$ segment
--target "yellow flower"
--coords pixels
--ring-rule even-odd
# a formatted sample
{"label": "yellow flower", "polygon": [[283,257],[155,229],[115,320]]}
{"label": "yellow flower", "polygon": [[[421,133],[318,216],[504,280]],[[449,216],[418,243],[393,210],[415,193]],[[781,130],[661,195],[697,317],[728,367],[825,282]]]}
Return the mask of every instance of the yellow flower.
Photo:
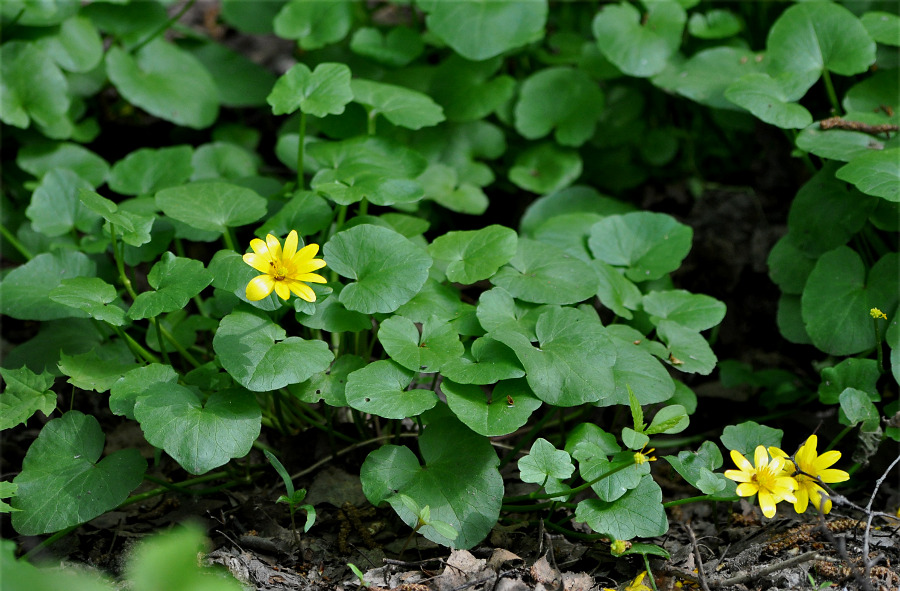
{"label": "yellow flower", "polygon": [[877,308],[873,308],[870,310],[870,314],[873,319],[879,319],[879,318],[887,320],[887,318],[886,314],[879,309]]}
{"label": "yellow flower", "polygon": [[624,591],[652,591],[651,587],[645,583],[643,581],[647,574],[647,571],[643,571],[632,581],[628,585]]}
{"label": "yellow flower", "polygon": [[830,498],[819,482],[828,484],[842,482],[849,479],[849,474],[845,471],[829,468],[840,459],[842,453],[832,450],[819,455],[816,451],[817,445],[817,435],[811,435],[803,445],[799,448],[794,457],[796,464],[787,458],[787,454],[780,449],[769,447],[771,455],[785,458],[785,469],[789,475],[793,475],[798,485],[794,507],[796,513],[802,513],[806,511],[809,501],[824,513],[829,513],[832,505]]}
{"label": "yellow flower", "polygon": [[649,462],[656,461],[657,457],[649,455],[656,449],[652,448],[647,450],[645,455],[643,448],[640,452],[634,452],[634,458],[635,464],[640,465],[644,463]]}
{"label": "yellow flower", "polygon": [[726,477],[739,483],[736,490],[737,494],[742,497],[751,496],[758,493],[758,500],[763,513],[768,518],[773,517],[776,511],[776,504],[783,500],[797,502],[792,492],[797,488],[797,483],[792,477],[783,475],[782,470],[786,461],[781,457],[776,457],[769,460],[769,456],[764,446],[760,445],[755,450],[754,458],[755,467],[741,454],[735,450],[731,450],[731,458],[740,470],[728,470],[723,473]]}
{"label": "yellow flower", "polygon": [[612,556],[621,556],[631,545],[629,542],[620,540],[615,540],[611,542],[610,549]]}
{"label": "yellow flower", "polygon": [[258,239],[251,240],[250,245],[254,252],[242,255],[244,262],[263,273],[250,281],[246,288],[246,298],[251,301],[258,301],[268,296],[274,290],[281,299],[288,300],[292,292],[304,300],[310,302],[316,302],[316,293],[305,283],[327,283],[325,278],[312,272],[326,266],[325,260],[312,258],[318,253],[318,244],[309,244],[298,251],[298,234],[293,229],[286,238],[283,251],[281,244],[275,236],[268,234],[265,241]]}

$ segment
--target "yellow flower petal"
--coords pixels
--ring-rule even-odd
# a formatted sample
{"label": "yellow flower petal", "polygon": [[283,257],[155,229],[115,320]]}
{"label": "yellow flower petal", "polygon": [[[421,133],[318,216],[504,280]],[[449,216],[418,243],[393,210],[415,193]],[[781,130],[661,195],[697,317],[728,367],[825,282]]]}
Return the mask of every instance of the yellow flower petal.
{"label": "yellow flower petal", "polygon": [[288,260],[292,259],[295,254],[296,254],[298,242],[298,235],[296,230],[291,230],[285,241],[283,253],[283,259]]}
{"label": "yellow flower petal", "polygon": [[805,512],[808,506],[808,502],[809,498],[808,492],[805,487],[801,487],[797,492],[796,496],[795,494],[796,499],[793,505],[796,513],[801,514]]}
{"label": "yellow flower petal", "polygon": [[276,237],[270,234],[266,235],[266,244],[269,253],[273,261],[280,261],[282,258],[282,248],[280,243]]}
{"label": "yellow flower petal", "polygon": [[822,470],[817,474],[821,481],[827,483],[837,483],[849,480],[849,474],[844,471],[836,469],[825,469],[827,470]]}
{"label": "yellow flower petal", "polygon": [[832,450],[822,454],[812,462],[814,467],[819,472],[828,468],[839,460],[841,456],[840,451]]}
{"label": "yellow flower petal", "polygon": [[759,488],[757,484],[750,482],[739,484],[736,489],[738,496],[744,497],[751,496],[759,491]]}
{"label": "yellow flower petal", "polygon": [[247,253],[242,256],[244,262],[262,273],[269,273],[271,269],[271,261],[265,256],[254,253]]}
{"label": "yellow flower petal", "polygon": [[733,461],[737,467],[741,470],[745,472],[754,472],[754,467],[742,454],[735,450],[731,450],[730,455]]}
{"label": "yellow flower petal", "polygon": [[759,504],[765,517],[772,518],[776,512],[776,501],[772,494],[764,490],[760,490],[758,497]]}
{"label": "yellow flower petal", "polygon": [[311,259],[307,260],[304,260],[296,264],[292,263],[293,272],[298,275],[318,270],[326,266],[325,260],[320,259]]}
{"label": "yellow flower petal", "polygon": [[300,281],[314,283],[327,283],[326,279],[320,275],[312,273],[307,273],[294,276],[293,279]]}
{"label": "yellow flower petal", "polygon": [[250,245],[251,248],[256,254],[267,257],[271,257],[265,241],[255,238],[251,240]]}
{"label": "yellow flower petal", "polygon": [[312,259],[318,252],[319,245],[314,243],[305,246],[296,253],[292,258],[292,263],[298,263],[304,260]]}
{"label": "yellow flower petal", "polygon": [[[756,447],[754,454],[754,462],[757,470],[768,465],[769,461],[769,457],[765,447],[761,445]],[[779,467],[781,464],[779,462]]]}
{"label": "yellow flower petal", "polygon": [[274,288],[277,295],[282,299],[286,301],[290,298],[290,290],[286,283],[283,279],[282,281],[274,281]]}
{"label": "yellow flower petal", "polygon": [[268,274],[255,277],[249,282],[246,288],[246,296],[249,301],[258,301],[266,297],[271,293],[275,286],[275,280]]}
{"label": "yellow flower petal", "polygon": [[741,471],[737,470],[726,470],[724,473],[725,477],[737,482],[751,482],[752,478],[752,475],[746,472]]}
{"label": "yellow flower petal", "polygon": [[316,302],[316,293],[307,285],[299,281],[288,281],[287,284],[291,292],[307,302]]}
{"label": "yellow flower petal", "polygon": [[778,448],[773,446],[769,446],[768,449],[769,453],[773,458],[776,457],[786,458],[787,456],[786,452]]}

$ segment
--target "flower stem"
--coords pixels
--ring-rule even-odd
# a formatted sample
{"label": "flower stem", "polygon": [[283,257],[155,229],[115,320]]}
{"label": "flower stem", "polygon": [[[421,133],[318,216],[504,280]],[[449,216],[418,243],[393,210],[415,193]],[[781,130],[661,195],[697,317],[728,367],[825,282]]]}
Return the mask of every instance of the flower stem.
{"label": "flower stem", "polygon": [[300,110],[299,127],[298,151],[297,156],[297,185],[300,190],[305,190],[304,177],[304,161],[306,126],[306,113]]}
{"label": "flower stem", "polygon": [[171,361],[168,354],[167,348],[163,341],[161,324],[158,316],[153,316],[153,322],[155,326],[157,337],[157,341],[164,360],[166,364],[172,366]]}
{"label": "flower stem", "polygon": [[23,244],[2,224],[0,224],[0,234],[20,253],[28,260],[31,260],[34,256],[28,248]]}
{"label": "flower stem", "polygon": [[709,495],[702,495],[670,501],[662,504],[664,508],[667,508],[696,502],[713,501],[723,501],[727,502],[738,501],[742,497],[713,498]]}
{"label": "flower stem", "polygon": [[[196,368],[199,368],[202,364],[177,341],[172,333],[160,324],[158,326],[163,336],[168,342],[172,344],[182,357],[183,357],[192,365]],[[160,339],[160,348],[165,351],[162,341]]]}
{"label": "flower stem", "polygon": [[137,298],[137,294],[134,289],[130,280],[125,273],[124,264],[124,243],[122,243],[121,248],[119,243],[116,239],[116,231],[114,223],[110,223],[110,228],[111,244],[114,258],[121,282],[133,301]]}
{"label": "flower stem", "polygon": [[126,332],[116,326],[110,325],[112,329],[116,332],[119,337],[123,339],[136,358],[142,359],[148,363],[160,363],[160,360],[154,355],[138,343]]}
{"label": "flower stem", "polygon": [[823,78],[827,93],[835,115],[840,115],[841,111],[839,102],[830,76],[830,72],[826,69],[823,69]]}
{"label": "flower stem", "polygon": [[143,40],[131,49],[130,53],[134,54],[135,53],[167,30],[183,16],[192,6],[196,0],[189,0],[176,15],[171,18],[161,25]]}
{"label": "flower stem", "polygon": [[234,240],[231,234],[231,228],[226,227],[224,232],[222,234],[223,240],[227,248],[233,251],[237,251]]}
{"label": "flower stem", "polygon": [[504,497],[503,501],[510,504],[530,500],[541,500],[573,495],[589,488],[594,484],[622,470],[634,465],[635,461],[626,461],[618,464],[595,478],[576,487],[558,491],[551,493],[531,493],[527,495],[523,495],[510,497]]}

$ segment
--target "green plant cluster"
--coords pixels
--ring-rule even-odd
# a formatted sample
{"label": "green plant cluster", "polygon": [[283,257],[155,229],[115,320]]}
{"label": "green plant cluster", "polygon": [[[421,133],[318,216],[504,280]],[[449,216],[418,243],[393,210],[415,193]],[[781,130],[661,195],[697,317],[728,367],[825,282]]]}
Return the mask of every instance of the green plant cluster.
{"label": "green plant cluster", "polygon": [[[296,63],[279,77],[181,21],[163,2],[5,1],[0,7],[4,153],[3,234],[4,257],[19,264],[2,271],[0,307],[7,318],[40,322],[37,334],[4,356],[1,428],[15,428],[38,411],[52,416],[28,451],[20,473],[1,489],[19,534],[63,531],[118,507],[147,478],[147,462],[135,448],[103,455],[105,435],[94,416],[57,408],[57,393],[106,398],[113,414],[139,424],[146,441],[197,477],[165,490],[214,481],[245,482],[260,471],[243,461],[265,428],[285,435],[320,428],[336,443],[373,445],[361,469],[362,489],[373,504],[388,503],[411,528],[437,543],[467,549],[485,538],[505,510],[540,514],[559,529],[573,516],[610,541],[661,536],[669,527],[660,487],[650,475],[652,438],[685,430],[698,400],[681,378],[712,373],[718,362],[705,334],[723,321],[726,305],[712,297],[679,289],[671,280],[692,247],[692,229],[669,215],[640,210],[624,196],[646,180],[678,174],[703,182],[702,162],[740,159],[737,138],[755,123],[781,128],[811,176],[793,199],[786,234],[770,253],[770,274],[782,291],[778,323],[784,338],[822,351],[821,404],[840,406],[840,422],[866,440],[872,454],[885,437],[900,440],[897,402],[880,399],[900,378],[900,329],[897,325],[900,156],[897,138],[899,17],[868,2],[751,3],[722,5],[695,0],[550,4],[545,0],[389,3],[221,1],[223,24],[251,36],[270,33],[295,42]],[[258,273],[241,259],[251,238],[284,237],[293,230],[323,250],[325,284],[311,283],[316,299],[247,298],[245,289]],[[735,499],[735,484],[722,475],[723,455],[715,441],[665,458],[707,500]],[[781,446],[782,431],[750,422],[726,428],[720,443],[747,456],[758,446]],[[110,130],[139,129],[163,121],[164,140],[111,156],[97,154]],[[540,487],[527,495],[506,496],[500,469],[514,460],[521,480]],[[508,225],[477,222],[490,206],[510,211]],[[277,117],[278,132],[269,138],[253,122]],[[490,438],[522,433],[511,449],[493,446]],[[300,501],[282,466],[292,513]],[[612,421],[617,407],[631,422]]]}

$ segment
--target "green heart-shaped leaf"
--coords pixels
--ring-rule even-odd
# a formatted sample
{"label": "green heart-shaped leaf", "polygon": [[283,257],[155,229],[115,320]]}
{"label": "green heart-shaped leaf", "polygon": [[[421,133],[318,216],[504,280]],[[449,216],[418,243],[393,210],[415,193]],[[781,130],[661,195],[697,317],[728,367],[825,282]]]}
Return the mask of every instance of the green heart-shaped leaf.
{"label": "green heart-shaped leaf", "polygon": [[861,22],[870,35],[873,40],[881,44],[896,46],[900,45],[900,16],[888,12],[876,11],[872,11],[864,13],[860,18]]}
{"label": "green heart-shaped leaf", "polygon": [[259,436],[261,425],[261,410],[253,395],[243,389],[229,389],[213,392],[203,405],[190,389],[174,383],[156,383],[147,388],[134,404],[134,413],[149,443],[163,449],[187,471],[192,474],[202,474],[226,463],[231,459],[245,456],[250,450],[253,442]]}
{"label": "green heart-shaped leaf", "polygon": [[537,483],[543,485],[549,478],[564,479],[570,478],[576,469],[567,451],[557,449],[545,439],[539,437],[531,447],[528,454],[518,460],[518,466],[520,473],[520,477],[523,482]]}
{"label": "green heart-shaped leaf", "polygon": [[213,274],[204,268],[201,262],[194,259],[178,257],[167,251],[150,271],[147,277],[148,282],[155,291],[144,292],[138,295],[128,312],[129,318],[138,319],[155,317],[163,313],[181,309],[185,307],[192,297],[198,294],[213,281]]}
{"label": "green heart-shaped leaf", "polygon": [[671,320],[660,320],[657,325],[657,333],[660,340],[666,344],[669,352],[668,360],[672,366],[685,373],[698,373],[702,375],[709,375],[715,367],[716,357],[705,338],[696,331]]}
{"label": "green heart-shaped leaf", "polygon": [[763,73],[754,73],[746,75],[729,85],[725,91],[725,98],[746,109],[763,121],[783,129],[797,129],[807,127],[813,119],[809,111],[803,106],[793,102],[794,98],[786,91],[780,80]]}
{"label": "green heart-shaped leaf", "polygon": [[116,289],[98,277],[77,277],[69,279],[65,279],[48,294],[51,300],[83,311],[90,317],[106,322],[114,326],[123,326],[125,322],[125,311],[117,305],[109,305],[117,298]]}
{"label": "green heart-shaped leaf", "polygon": [[720,440],[727,450],[736,450],[747,458],[752,458],[756,447],[761,445],[767,448],[771,446],[780,448],[784,431],[749,421],[736,425],[729,425],[724,428]]}
{"label": "green heart-shaped leaf", "polygon": [[574,406],[589,402],[596,402],[610,395],[615,387],[612,371],[616,356],[616,347],[600,322],[573,308],[549,307],[538,319],[535,329],[539,347],[535,348],[526,336],[506,328],[491,332],[490,336],[513,349],[525,369],[528,383],[535,395],[545,402],[559,406]]}
{"label": "green heart-shaped leaf", "polygon": [[219,355],[223,367],[236,381],[249,390],[257,392],[276,390],[289,384],[299,383],[326,369],[335,357],[322,340],[308,341],[295,336],[286,338],[286,332],[274,322],[239,309],[223,318],[213,340],[214,351]]}
{"label": "green heart-shaped leaf", "polygon": [[841,393],[848,387],[865,392],[871,400],[876,401],[882,399],[876,386],[881,374],[876,359],[864,359],[848,358],[833,367],[824,368],[821,373],[822,381],[818,387],[819,400],[824,404],[838,404]]}
{"label": "green heart-shaped leaf", "polygon": [[528,78],[522,84],[515,110],[515,128],[525,139],[536,139],[546,136],[555,128],[555,139],[562,146],[580,146],[592,136],[603,109],[604,96],[594,81],[582,70],[564,67],[542,69]]}
{"label": "green heart-shaped leaf", "polygon": [[658,484],[654,482],[651,476],[647,475],[642,478],[639,485],[613,502],[608,502],[596,499],[588,499],[580,502],[576,509],[575,520],[588,524],[592,529],[620,540],[629,540],[636,537],[648,538],[663,535],[668,529],[668,520],[662,505],[662,492]]}
{"label": "green heart-shaped leaf", "polygon": [[324,2],[313,0],[289,0],[278,13],[273,21],[275,33],[280,37],[288,39],[297,39],[300,47],[305,50],[317,49],[342,40],[349,32],[353,19],[353,3],[343,0]]}
{"label": "green heart-shaped leaf", "polygon": [[483,125],[489,125],[483,121],[479,121],[493,112],[512,98],[516,84],[511,76],[504,75],[494,76],[504,62],[500,57],[474,62],[453,54],[439,65],[432,79],[429,93],[444,109],[448,121],[477,121]]}
{"label": "green heart-shaped leaf", "polygon": [[517,241],[517,251],[514,257],[490,279],[492,284],[502,287],[515,297],[526,302],[553,304],[573,304],[590,298],[596,294],[599,280],[590,265],[551,245],[524,238]]}
{"label": "green heart-shaped leaf", "polygon": [[218,90],[211,75],[193,56],[160,37],[136,51],[134,56],[114,45],[106,54],[105,63],[110,80],[122,96],[131,103],[158,117],[179,125],[200,129],[210,126],[216,120],[219,105]]}
{"label": "green heart-shaped leaf", "polygon": [[434,407],[438,401],[437,397],[431,389],[407,389],[415,373],[389,360],[381,360],[372,363],[363,368],[349,374],[345,390],[347,404],[361,412],[374,414],[389,419],[401,419],[418,415]]}
{"label": "green heart-shaped leaf", "polygon": [[135,419],[134,412],[134,406],[138,397],[143,395],[150,387],[156,384],[176,384],[179,377],[172,366],[155,363],[129,370],[111,386],[109,403],[110,409],[115,414],[125,416],[130,419]]}
{"label": "green heart-shaped leaf", "polygon": [[492,384],[500,381],[524,376],[525,372],[514,353],[509,347],[489,337],[481,337],[474,341],[468,354],[445,363],[441,369],[441,374],[447,378],[461,384]]}
{"label": "green heart-shaped leaf", "polygon": [[624,73],[637,77],[649,77],[661,72],[670,58],[678,50],[687,17],[685,11],[676,1],[662,1],[647,3],[647,13],[643,21],[640,12],[630,4],[624,3],[606,6],[598,13],[593,22],[593,31],[600,49],[604,56]]}
{"label": "green heart-shaped leaf", "polygon": [[328,370],[316,374],[309,380],[289,387],[290,392],[302,400],[309,403],[316,403],[320,400],[333,407],[342,407],[348,405],[345,392],[349,374],[366,366],[363,358],[349,354],[337,358]]}
{"label": "green heart-shaped leaf", "polygon": [[395,231],[385,228],[368,224],[363,224],[337,234],[324,246],[324,258],[330,268],[341,276],[356,280],[340,292],[340,301],[346,308],[367,314],[392,312],[412,298],[425,283],[432,261],[426,252]]}
{"label": "green heart-shaped leaf", "polygon": [[429,506],[432,520],[447,522],[459,533],[452,541],[427,524],[418,531],[432,541],[457,548],[471,548],[485,538],[497,522],[503,497],[503,481],[497,468],[499,460],[487,439],[474,433],[456,419],[443,404],[423,416],[427,426],[419,439],[420,453],[426,465],[420,465],[416,456],[409,448],[392,445],[386,445],[370,453],[363,464],[360,474],[364,493],[371,503],[376,505],[386,500],[409,527],[416,527],[418,518],[400,499],[397,492],[410,497],[420,506]]}
{"label": "green heart-shaped leaf", "polygon": [[88,182],[94,189],[105,181],[110,169],[109,164],[100,156],[78,144],[66,142],[57,143],[38,143],[23,146],[19,151],[16,158],[16,162],[20,168],[40,179],[50,171],[60,169],[70,170]]}
{"label": "green heart-shaped leaf", "polygon": [[384,35],[379,29],[372,27],[364,27],[357,30],[351,39],[350,48],[356,54],[368,57],[377,62],[388,66],[397,67],[405,66],[417,58],[424,51],[424,44],[419,33],[405,26],[394,26]]}
{"label": "green heart-shaped leaf", "polygon": [[96,264],[83,253],[71,250],[58,250],[51,253],[41,253],[26,263],[10,271],[0,283],[0,312],[11,317],[26,320],[50,320],[60,318],[86,318],[87,314],[70,306],[52,301],[48,295],[60,285],[63,279],[75,277],[90,277],[96,275]]}
{"label": "green heart-shaped leaf", "polygon": [[693,13],[688,22],[688,30],[691,35],[703,39],[722,39],[733,36],[741,31],[744,25],[740,17],[728,10],[716,9],[703,13]]}
{"label": "green heart-shaped leaf", "polygon": [[162,189],[180,184],[188,180],[194,171],[191,164],[193,149],[189,146],[174,146],[160,149],[145,148],[134,151],[113,165],[109,177],[109,187],[118,193],[129,195],[140,195],[154,193]]}
{"label": "green heart-shaped leaf", "polygon": [[27,421],[38,409],[47,417],[56,409],[57,401],[56,393],[51,390],[54,380],[53,375],[45,371],[40,374],[36,374],[26,367],[16,369],[0,368],[0,374],[6,383],[4,390],[0,395],[0,430],[9,429]]}
{"label": "green heart-shaped leaf", "polygon": [[534,396],[524,379],[514,379],[501,381],[495,385],[490,395],[486,396],[484,389],[476,385],[459,383],[446,379],[441,382],[441,390],[446,397],[448,405],[456,417],[476,433],[489,437],[506,435],[515,431],[526,424],[531,414],[541,406],[542,402]]}
{"label": "green heart-shaped leaf", "polygon": [[138,247],[151,241],[152,237],[150,231],[156,219],[154,215],[143,215],[122,209],[115,203],[92,191],[81,189],[79,193],[79,198],[82,204],[90,210],[104,218],[108,223],[115,226],[116,232],[127,245]]}
{"label": "green heart-shaped leaf", "polygon": [[353,100],[370,108],[369,117],[374,117],[379,113],[395,125],[411,129],[418,129],[438,124],[445,119],[442,108],[427,95],[399,86],[361,79],[353,79],[351,83]]}
{"label": "green heart-shaped leaf", "polygon": [[17,495],[10,504],[18,510],[11,515],[13,527],[22,535],[37,535],[61,530],[87,521],[117,507],[142,481],[147,464],[136,449],[125,449],[115,452],[98,462],[103,450],[105,437],[96,418],[77,411],[69,411],[60,418],[52,420],[45,425],[24,458],[21,471],[13,481],[18,487]]}
{"label": "green heart-shaped leaf", "polygon": [[574,182],[582,174],[582,159],[576,151],[561,148],[552,143],[544,143],[526,150],[517,157],[514,164],[509,171],[509,180],[521,188],[539,194],[546,194],[561,190]]}
{"label": "green heart-shaped leaf", "polygon": [[447,264],[446,275],[449,281],[465,284],[471,284],[481,280],[490,278],[500,266],[506,263],[516,254],[517,236],[513,230],[499,225],[492,225],[479,230],[450,232],[435,239],[428,249],[430,255],[437,260]]}
{"label": "green heart-shaped leaf", "polygon": [[626,267],[625,276],[631,280],[637,282],[654,280],[678,268],[690,249],[693,233],[692,229],[667,215],[651,212],[635,212],[622,215],[610,216],[592,226],[589,247],[596,258],[614,266]]}
{"label": "green heart-shaped leaf", "polygon": [[401,316],[392,316],[381,323],[377,336],[385,351],[391,358],[400,365],[415,372],[436,373],[443,365],[460,357],[464,351],[464,347],[452,325],[448,324],[436,316],[431,318],[421,326],[421,330],[410,320]]}
{"label": "green heart-shaped leaf", "polygon": [[428,30],[443,40],[458,53],[469,60],[480,61],[500,55],[506,51],[540,39],[543,35],[548,9],[547,0],[470,0],[454,2],[444,2],[437,0],[425,0],[418,3],[427,13],[426,23]]}
{"label": "green heart-shaped leaf", "polygon": [[77,228],[83,231],[90,231],[99,216],[82,204],[79,199],[80,190],[91,190],[90,184],[70,170],[61,169],[48,172],[32,195],[31,202],[24,212],[32,222],[32,227],[46,236],[60,236]]}
{"label": "green heart-shaped leaf", "polygon": [[70,95],[66,77],[49,55],[36,44],[18,41],[4,43],[0,51],[0,89],[0,120],[10,125],[24,129],[33,121],[45,129],[59,124],[65,118],[70,106]]}
{"label": "green heart-shaped leaf", "polygon": [[642,300],[642,308],[651,316],[651,320],[655,323],[663,319],[668,319],[694,331],[702,331],[713,327],[719,324],[725,316],[726,309],[725,304],[718,300],[709,296],[701,294],[693,294],[684,290],[670,290],[666,291],[655,291],[645,295]]}
{"label": "green heart-shaped leaf", "polygon": [[162,190],[156,193],[156,202],[166,215],[200,230],[223,233],[230,227],[245,225],[260,219],[266,212],[266,200],[251,190],[237,185],[218,181],[200,181]]}
{"label": "green heart-shaped leaf", "polygon": [[898,277],[900,262],[896,253],[890,253],[884,256],[867,272],[859,255],[848,247],[843,246],[821,255],[804,286],[801,302],[803,322],[816,347],[832,355],[851,355],[870,349],[876,345],[874,325],[869,312],[873,306],[889,312],[896,306],[900,292],[900,281]]}
{"label": "green heart-shaped leaf", "polygon": [[344,112],[346,104],[353,100],[353,93],[350,86],[351,76],[350,70],[345,64],[321,63],[312,72],[304,63],[297,63],[278,79],[267,99],[275,115],[289,114],[298,110],[317,117],[324,117],[330,114],[338,115]]}
{"label": "green heart-shaped leaf", "polygon": [[683,63],[673,64],[651,80],[656,86],[684,96],[694,101],[717,109],[740,110],[734,103],[725,97],[725,90],[734,82],[744,76],[764,69],[764,56],[746,49],[726,46],[719,46],[699,51]]}

